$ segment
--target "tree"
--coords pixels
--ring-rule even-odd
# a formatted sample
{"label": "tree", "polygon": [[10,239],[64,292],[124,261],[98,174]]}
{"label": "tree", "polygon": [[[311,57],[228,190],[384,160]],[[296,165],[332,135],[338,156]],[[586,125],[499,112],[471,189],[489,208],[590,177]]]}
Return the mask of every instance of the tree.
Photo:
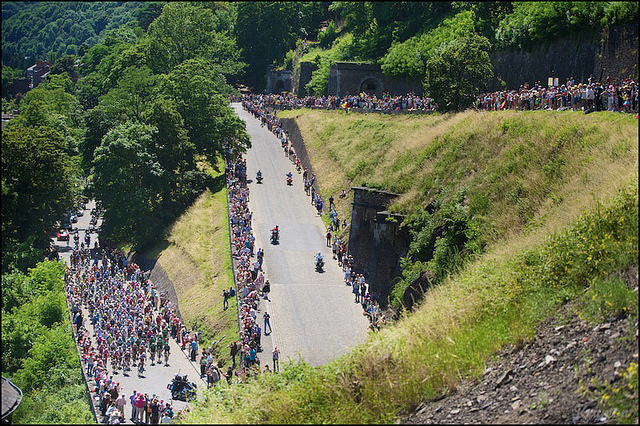
{"label": "tree", "polygon": [[2,248],[8,247],[11,241],[26,241],[31,235],[34,239],[34,246],[43,249],[48,248],[51,234],[56,230],[56,223],[73,204],[74,193],[73,180],[74,173],[71,169],[71,164],[66,153],[67,146],[61,135],[50,127],[39,126],[35,127],[15,127],[2,131]]}
{"label": "tree", "polygon": [[53,64],[50,70],[50,74],[61,74],[66,72],[70,78],[77,78],[78,76],[75,63],[75,57],[71,55],[65,55],[56,60]]}
{"label": "tree", "polygon": [[168,99],[156,99],[143,118],[146,123],[155,127],[158,131],[154,133],[151,145],[148,149],[152,156],[158,160],[165,172],[159,185],[160,191],[159,195],[161,200],[158,213],[162,216],[163,223],[167,224],[181,213],[183,208],[191,204],[194,198],[205,189],[207,175],[197,169],[195,158],[196,148],[189,140],[182,117],[177,110],[173,101]]}
{"label": "tree", "polygon": [[113,88],[105,95],[100,98],[99,104],[104,107],[107,114],[116,117],[121,117],[123,122],[128,120],[135,121],[141,121],[141,116],[147,105],[147,103],[153,99],[155,91],[154,87],[156,78],[148,67],[145,66],[141,67],[130,67],[126,69],[121,79],[117,82],[117,86]]}
{"label": "tree", "polygon": [[136,11],[135,16],[141,28],[146,31],[151,23],[161,14],[164,6],[164,2],[146,2],[141,8]]}
{"label": "tree", "polygon": [[7,99],[10,99],[9,90],[13,82],[15,71],[10,67],[6,66],[5,67],[3,63],[2,68],[2,96]]}
{"label": "tree", "polygon": [[250,147],[250,141],[246,132],[244,122],[235,115],[228,104],[227,97],[221,94],[219,90],[226,90],[226,84],[222,75],[203,58],[198,58],[185,61],[170,72],[159,84],[161,93],[174,100],[177,109],[183,117],[190,141],[195,145],[198,153],[205,155],[210,163],[215,167],[219,155],[225,155],[223,148],[225,142],[237,141],[239,150],[244,150]]}
{"label": "tree", "polygon": [[220,70],[225,74],[236,74],[246,65],[239,61],[239,52],[234,39],[222,32],[216,31],[217,23],[212,11],[197,4],[182,2],[168,3],[163,9],[162,14],[151,23],[148,30],[149,44],[149,51],[147,57],[151,69],[157,74],[168,73],[175,67],[186,60],[201,57],[212,64],[221,65]]}
{"label": "tree", "polygon": [[490,42],[484,37],[475,34],[470,36],[445,42],[438,48],[433,56],[426,63],[426,80],[425,84],[427,91],[443,111],[459,111],[469,107],[480,92],[486,89],[487,82],[493,75],[493,70],[488,53]]}
{"label": "tree", "polygon": [[[246,82],[257,91],[263,90],[265,83],[266,66],[282,61],[286,52],[295,46],[296,39],[303,36],[301,29],[312,22],[316,13],[313,7],[309,7],[306,2],[284,2],[238,2],[237,22],[235,27],[237,43],[243,52],[242,57],[249,65],[246,72]],[[306,27],[305,31],[309,32],[310,27]]]}
{"label": "tree", "polygon": [[106,240],[129,242],[135,245],[147,243],[154,231],[159,232],[163,223],[157,223],[153,216],[159,201],[157,196],[161,191],[160,186],[165,173],[156,156],[149,152],[148,147],[152,145],[153,136],[157,131],[155,127],[139,123],[128,122],[116,126],[107,132],[100,145],[95,151],[94,167],[95,171],[94,181],[96,197],[103,202],[105,209],[102,233]]}
{"label": "tree", "polygon": [[85,111],[93,108],[98,105],[99,97],[103,94],[100,90],[101,85],[100,76],[95,72],[92,73],[81,78],[77,81],[77,92],[78,100]]}

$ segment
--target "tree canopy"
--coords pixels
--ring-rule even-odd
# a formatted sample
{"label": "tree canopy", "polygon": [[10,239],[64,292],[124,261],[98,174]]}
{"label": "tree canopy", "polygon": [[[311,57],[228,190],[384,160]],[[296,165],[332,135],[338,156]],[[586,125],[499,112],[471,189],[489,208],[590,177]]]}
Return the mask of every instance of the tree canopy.
{"label": "tree canopy", "polygon": [[3,250],[13,241],[25,241],[28,237],[33,236],[37,247],[48,248],[51,230],[55,228],[55,224],[72,205],[74,195],[72,166],[66,153],[67,147],[61,134],[47,126],[24,127],[15,126],[2,132],[2,238]]}

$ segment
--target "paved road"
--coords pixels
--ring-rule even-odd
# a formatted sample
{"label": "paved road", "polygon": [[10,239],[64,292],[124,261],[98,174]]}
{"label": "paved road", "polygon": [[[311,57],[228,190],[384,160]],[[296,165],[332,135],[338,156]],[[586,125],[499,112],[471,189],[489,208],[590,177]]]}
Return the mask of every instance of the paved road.
{"label": "paved road", "polygon": [[[187,375],[190,381],[195,382],[200,390],[206,387],[206,382],[199,377],[199,372],[187,356],[186,352],[182,351],[174,339],[170,339],[170,349],[169,366],[158,364],[152,366],[148,363],[142,376],[138,377],[137,369],[133,368],[125,377],[121,371],[113,375],[115,381],[120,383],[122,390],[127,397],[127,404],[125,408],[126,423],[130,424],[131,406],[128,398],[134,391],[157,395],[166,402],[170,402],[175,412],[184,408],[187,404],[183,401],[171,400],[171,394],[167,387],[176,373]],[[89,226],[90,212],[96,203],[92,200],[87,204],[84,216],[80,217],[74,227],[79,229],[80,237],[80,243],[84,241],[86,231]],[[72,237],[69,246],[63,241],[54,241],[54,246],[64,261],[69,265],[72,251],[74,245]],[[93,337],[93,327],[88,319],[88,311],[85,306],[83,313],[85,326]],[[91,236],[90,247],[93,247],[99,235],[94,232]],[[89,386],[94,385],[93,380],[89,380]],[[99,411],[97,420],[101,420]]]}
{"label": "paved road", "polygon": [[[301,358],[313,366],[325,364],[365,340],[369,324],[360,305],[355,303],[350,287],[344,284],[342,270],[332,258],[331,249],[326,246],[325,228],[303,187],[302,175],[297,173],[291,161],[285,157],[279,139],[250,114],[242,109],[241,103],[231,103],[238,116],[245,121],[253,146],[246,154],[250,194],[249,208],[253,213],[253,229],[257,246],[265,249],[264,266],[265,275],[271,284],[270,302],[262,303],[259,311],[267,310],[271,317],[272,335],[261,338],[264,350],[260,357],[262,365],[270,360],[273,345],[277,345],[281,353],[281,360]],[[326,261],[324,273],[315,272],[314,255],[321,251]],[[280,245],[271,245],[269,239],[271,230],[276,224],[281,230]],[[287,187],[285,175],[289,170],[294,174],[293,185]],[[261,184],[255,183],[255,175],[259,168],[265,177]]]}

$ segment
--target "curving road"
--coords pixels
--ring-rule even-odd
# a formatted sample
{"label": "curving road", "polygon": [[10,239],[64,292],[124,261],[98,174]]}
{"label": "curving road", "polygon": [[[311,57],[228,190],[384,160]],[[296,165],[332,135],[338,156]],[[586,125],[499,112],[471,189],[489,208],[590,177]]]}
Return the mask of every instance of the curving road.
{"label": "curving road", "polygon": [[[245,123],[253,145],[246,154],[250,196],[249,208],[253,213],[253,230],[256,241],[256,248],[263,247],[265,252],[263,269],[271,284],[270,301],[261,303],[259,317],[266,310],[270,313],[273,333],[262,337],[264,352],[260,353],[261,364],[271,363],[271,350],[275,344],[280,348],[281,360],[301,358],[313,366],[325,364],[366,339],[369,324],[360,305],[355,303],[350,287],[344,284],[342,270],[332,258],[331,248],[326,246],[325,228],[303,187],[302,175],[295,172],[295,167],[285,155],[279,140],[265,127],[238,103],[231,103],[237,114]],[[326,260],[323,274],[315,271],[314,257],[319,250]],[[280,244],[272,245],[269,240],[271,230],[276,224],[281,230]],[[289,170],[294,173],[293,186],[287,186],[285,175]],[[265,177],[261,184],[255,183],[255,175],[259,168]]]}

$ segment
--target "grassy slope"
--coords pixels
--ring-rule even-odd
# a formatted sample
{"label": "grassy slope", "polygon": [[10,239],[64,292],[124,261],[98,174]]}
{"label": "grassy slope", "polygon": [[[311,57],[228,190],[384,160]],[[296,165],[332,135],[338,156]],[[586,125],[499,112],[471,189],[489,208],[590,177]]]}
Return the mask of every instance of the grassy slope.
{"label": "grassy slope", "polygon": [[[219,189],[205,190],[193,204],[174,224],[170,230],[168,240],[156,247],[147,257],[158,259],[158,263],[164,268],[172,283],[177,295],[181,314],[190,327],[197,324],[204,336],[206,345],[226,334],[226,338],[217,346],[223,348],[237,338],[238,330],[235,299],[230,300],[229,309],[223,311],[222,290],[233,285],[229,247],[229,237],[226,189],[223,184]],[[223,180],[224,164],[220,163],[221,173],[210,170],[211,175]],[[219,359],[230,362],[228,351],[223,351]]]}
{"label": "grassy slope", "polygon": [[[425,206],[440,190],[447,189],[452,193],[465,188],[470,206],[490,221],[494,242],[512,233],[521,238],[521,232],[542,228],[544,233],[563,227],[594,201],[592,196],[606,198],[612,195],[631,171],[637,168],[638,121],[629,115],[603,113],[596,116],[570,112],[547,112],[542,116],[535,112],[464,113],[428,116],[345,115],[342,111],[279,111],[279,117],[296,117],[324,197],[339,193],[340,189],[360,185],[378,187],[404,195],[392,209],[406,214]],[[340,217],[350,217],[350,197],[339,203]]]}
{"label": "grassy slope", "polygon": [[[536,324],[568,299],[584,298],[585,287],[609,287],[607,291],[582,302],[586,311],[610,305],[637,315],[637,296],[605,279],[610,273],[638,263],[638,123],[630,116],[606,113],[593,114],[540,112],[466,113],[423,117],[366,115],[316,111],[288,111],[279,116],[296,116],[324,197],[355,185],[373,185],[403,194],[395,210],[407,213],[424,206],[439,189],[454,193],[465,188],[469,207],[487,219],[484,231],[491,235],[488,251],[457,274],[429,292],[415,313],[402,318],[397,324],[371,336],[364,345],[328,365],[316,369],[299,364],[239,387],[224,387],[210,394],[208,401],[194,410],[190,422],[250,422],[299,423],[392,422],[398,413],[415,407],[421,400],[441,394],[465,377],[481,374],[486,359],[504,344],[521,342],[533,336]],[[350,213],[349,201],[339,200],[341,218]]]}

